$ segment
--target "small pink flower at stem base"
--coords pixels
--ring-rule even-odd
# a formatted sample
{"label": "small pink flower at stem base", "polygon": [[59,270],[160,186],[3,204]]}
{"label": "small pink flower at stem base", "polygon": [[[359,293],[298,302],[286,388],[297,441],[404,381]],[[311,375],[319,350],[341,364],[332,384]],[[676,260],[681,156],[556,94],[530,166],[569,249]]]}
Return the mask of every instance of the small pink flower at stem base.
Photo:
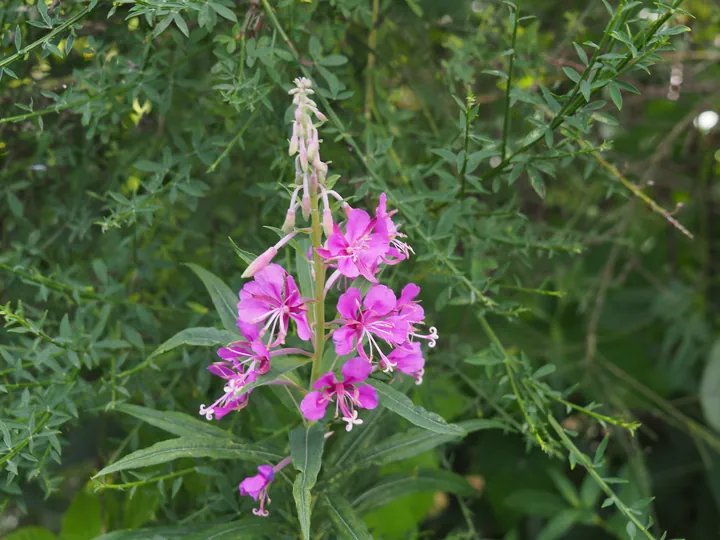
{"label": "small pink flower at stem base", "polygon": [[258,467],[258,474],[254,476],[244,479],[239,485],[239,491],[241,496],[250,496],[256,501],[260,500],[260,507],[252,510],[255,515],[266,517],[270,514],[264,507],[267,500],[268,505],[271,502],[268,493],[269,486],[274,481],[274,468],[270,465],[262,465]]}
{"label": "small pink flower at stem base", "polygon": [[313,421],[322,419],[330,402],[335,401],[335,418],[342,414],[342,420],[347,423],[346,431],[351,431],[354,425],[358,425],[364,422],[358,418],[357,407],[367,409],[375,409],[378,404],[377,391],[372,387],[364,384],[358,385],[367,379],[372,370],[372,366],[362,358],[356,357],[346,362],[342,368],[343,382],[337,381],[334,374],[330,372],[320,377],[313,385],[314,391],[307,394],[301,403],[300,408],[305,418]]}

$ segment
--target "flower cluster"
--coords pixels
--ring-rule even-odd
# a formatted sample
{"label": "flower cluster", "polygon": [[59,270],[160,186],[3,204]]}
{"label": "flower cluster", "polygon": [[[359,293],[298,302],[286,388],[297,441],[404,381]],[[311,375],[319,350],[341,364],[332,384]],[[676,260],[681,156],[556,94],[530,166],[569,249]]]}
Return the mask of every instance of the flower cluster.
{"label": "flower cluster", "polygon": [[[313,377],[305,394],[298,410],[309,421],[322,421],[330,405],[334,403],[334,417],[344,421],[347,432],[363,422],[358,409],[375,409],[378,404],[378,393],[368,381],[372,373],[403,373],[422,383],[425,365],[421,344],[424,339],[434,348],[438,335],[435,327],[423,332],[425,313],[418,300],[420,288],[412,283],[405,286],[398,297],[390,288],[379,283],[379,275],[386,266],[398,264],[414,253],[393,217],[397,211],[388,211],[386,194],[381,194],[374,215],[350,205],[335,191],[326,186],[328,167],[320,158],[320,141],[316,122],[327,120],[310,97],[313,93],[310,81],[301,77],[290,92],[295,108],[288,154],[295,157],[295,181],[282,231],[285,236],[253,261],[242,276],[254,278],[245,284],[239,294],[238,327],[243,338],[217,350],[220,360],[207,369],[225,381],[223,395],[209,407],[201,405],[200,413],[211,419],[220,419],[231,411],[244,408],[260,376],[268,379],[274,358],[285,355],[305,355],[313,357]],[[308,229],[296,229],[295,222],[298,208],[306,220],[311,218],[313,247],[308,254],[313,285],[305,294],[315,294],[313,299],[303,298],[294,278],[281,266],[272,262],[279,250]],[[255,515],[267,515],[268,491],[276,473],[291,461],[286,458],[275,466],[261,465],[257,474],[242,481],[239,486],[240,494],[250,496],[260,503]],[[336,359],[330,372],[319,374],[324,342],[328,329],[332,338]],[[326,323],[324,316],[324,304],[334,287],[342,291],[336,305],[339,317]],[[292,327],[300,340],[312,346],[311,352],[300,348],[283,348]],[[331,199],[339,203],[340,219],[334,222]],[[345,357],[351,357],[340,367],[341,381],[332,370]],[[281,384],[288,382],[279,380],[263,382]],[[327,268],[331,270],[328,280],[324,279]]]}

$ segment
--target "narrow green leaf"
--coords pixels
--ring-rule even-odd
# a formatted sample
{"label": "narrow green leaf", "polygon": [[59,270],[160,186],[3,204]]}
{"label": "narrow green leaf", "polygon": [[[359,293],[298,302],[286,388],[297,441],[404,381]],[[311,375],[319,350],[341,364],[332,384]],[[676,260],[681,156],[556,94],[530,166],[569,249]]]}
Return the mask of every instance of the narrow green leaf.
{"label": "narrow green leaf", "polygon": [[360,453],[354,459],[356,467],[364,467],[372,465],[382,465],[413,457],[451,441],[458,440],[466,434],[479,430],[490,429],[511,429],[505,424],[495,419],[478,419],[460,423],[459,427],[464,428],[465,433],[461,435],[439,434],[426,429],[414,428],[403,433],[396,434],[384,440],[375,446]]}
{"label": "narrow green leaf", "polygon": [[553,364],[546,364],[535,371],[532,377],[535,379],[538,379],[550,375],[556,371],[556,366]]}
{"label": "narrow green leaf", "polygon": [[307,540],[310,540],[311,510],[312,497],[311,490],[315,485],[322,463],[323,446],[325,438],[323,425],[315,423],[308,428],[300,427],[290,431],[290,449],[294,467],[301,473],[296,477],[293,487],[293,494],[296,504],[303,537]]}
{"label": "narrow green leaf", "polygon": [[16,24],[14,36],[14,44],[17,52],[18,51],[19,52],[22,47],[22,34],[20,26]]}
{"label": "narrow green leaf", "polygon": [[220,345],[225,345],[238,339],[239,335],[227,331],[209,327],[197,327],[184,329],[166,341],[151,353],[150,358],[156,357],[166,353],[180,346],[186,345],[191,346],[202,346],[206,347]]}
{"label": "narrow green leaf", "polygon": [[346,64],[348,61],[347,57],[340,55],[330,55],[320,59],[319,63],[324,66],[340,66]]}
{"label": "narrow green leaf", "polygon": [[594,455],[593,462],[594,466],[597,467],[600,465],[604,457],[605,452],[609,441],[609,435],[605,435],[605,436],[597,448]]}
{"label": "narrow green leaf", "polygon": [[204,421],[181,412],[157,410],[150,408],[125,403],[117,406],[116,409],[146,422],[167,432],[180,437],[188,437],[205,436],[223,439],[232,439],[232,434],[214,425],[208,421]]}
{"label": "narrow green leaf", "polygon": [[398,473],[384,477],[374,486],[356,498],[353,502],[353,506],[360,515],[386,505],[397,499],[410,494],[420,492],[445,492],[468,497],[478,495],[476,489],[471,486],[465,478],[449,471],[424,469],[411,473]]}
{"label": "narrow green leaf", "polygon": [[573,43],[573,44],[580,59],[584,65],[587,65],[589,60],[587,55],[580,45],[576,43]]}
{"label": "narrow green leaf", "polygon": [[239,538],[247,539],[256,538],[267,538],[267,534],[277,530],[279,524],[270,518],[265,519],[249,518],[231,522],[214,525],[203,524],[199,525],[187,525],[171,527],[161,527],[114,531],[99,537],[95,540],[145,540],[157,538],[165,538],[169,540],[235,540]]}
{"label": "narrow green leaf", "polygon": [[620,111],[622,108],[623,100],[619,85],[612,83],[609,86],[610,95],[613,102]]}
{"label": "narrow green leaf", "polygon": [[101,504],[98,493],[93,493],[83,488],[78,491],[69,507],[63,516],[60,536],[61,540],[92,540],[97,537],[102,533],[103,525]]}
{"label": "narrow green leaf", "polygon": [[706,420],[709,425],[716,430],[720,432],[720,339],[716,339],[710,351],[706,366],[702,376],[699,392],[699,398],[701,407]]}
{"label": "narrow green leaf", "polygon": [[106,467],[96,474],[94,478],[123,470],[141,468],[168,462],[183,458],[199,458],[249,460],[258,462],[279,461],[284,457],[278,453],[256,444],[247,444],[230,441],[225,441],[218,438],[198,437],[183,437],[163,441],[125,456],[115,463]]}
{"label": "narrow green leaf", "polygon": [[420,406],[415,406],[408,397],[386,384],[375,380],[369,382],[377,391],[380,397],[380,404],[419,427],[441,434],[463,436],[466,432],[460,427],[453,424],[448,424],[446,420],[434,413],[429,412]]}
{"label": "narrow green leaf", "polygon": [[570,67],[566,66],[562,68],[562,69],[565,74],[569,78],[575,83],[576,83],[581,80],[581,75],[575,70]]}
{"label": "narrow green leaf", "polygon": [[329,513],[331,519],[339,538],[353,540],[372,540],[372,537],[363,522],[355,512],[347,500],[338,494],[333,494],[330,496],[325,496],[324,501]]}
{"label": "narrow green leaf", "polygon": [[238,298],[236,294],[215,275],[199,266],[192,263],[186,263],[186,266],[190,268],[202,281],[208,291],[226,330],[233,332],[237,332],[237,308]]}
{"label": "narrow green leaf", "polygon": [[224,18],[234,22],[238,22],[237,16],[227,7],[221,4],[214,2],[210,2],[210,7],[219,15]]}
{"label": "narrow green leaf", "polygon": [[311,57],[315,60],[318,61],[322,55],[322,48],[321,44],[319,40],[316,36],[312,35],[309,40],[309,44],[308,46]]}
{"label": "narrow green leaf", "polygon": [[291,372],[304,365],[308,365],[313,359],[306,357],[286,356],[284,357],[274,357],[271,363],[271,367],[269,371],[263,375],[259,376],[255,381],[243,387],[243,393],[252,389],[272,383],[284,375]]}
{"label": "narrow green leaf", "polygon": [[173,19],[176,25],[185,36],[189,38],[190,36],[189,30],[187,24],[182,17],[177,13],[173,14]]}

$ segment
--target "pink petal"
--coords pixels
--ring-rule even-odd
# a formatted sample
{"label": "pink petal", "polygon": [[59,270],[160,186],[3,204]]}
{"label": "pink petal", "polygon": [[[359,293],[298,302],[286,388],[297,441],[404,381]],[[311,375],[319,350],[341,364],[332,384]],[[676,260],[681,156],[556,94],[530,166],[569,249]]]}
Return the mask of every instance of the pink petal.
{"label": "pink petal", "polygon": [[378,396],[376,390],[371,386],[367,385],[363,385],[358,388],[358,402],[360,407],[367,409],[375,409],[378,404]]}
{"label": "pink petal", "polygon": [[306,313],[300,314],[291,314],[291,318],[295,321],[297,328],[298,337],[301,339],[306,341],[310,339],[312,334],[308,323]]}
{"label": "pink petal", "polygon": [[225,379],[232,378],[235,374],[234,370],[227,365],[226,363],[222,362],[217,362],[208,366],[208,370],[215,375]]}
{"label": "pink petal", "polygon": [[420,294],[420,287],[413,283],[409,283],[402,289],[399,301],[398,302],[399,305],[404,306],[409,303]]}
{"label": "pink petal", "polygon": [[282,298],[283,290],[287,273],[279,264],[270,264],[255,275],[255,280],[263,289],[266,294],[276,299]]}
{"label": "pink petal", "polygon": [[396,297],[393,291],[384,285],[375,285],[369,290],[364,299],[363,303],[364,307],[380,317],[391,312],[395,307],[397,302]]}
{"label": "pink petal", "polygon": [[267,302],[258,300],[254,298],[251,298],[246,300],[242,300],[238,305],[238,318],[240,322],[251,324],[257,324],[257,320],[266,315],[272,308]]}
{"label": "pink petal", "polygon": [[349,354],[355,347],[356,330],[348,326],[344,326],[336,330],[333,334],[333,340],[335,344],[335,353],[342,356]]}
{"label": "pink petal", "polygon": [[359,309],[361,294],[360,290],[356,288],[349,288],[346,292],[341,295],[338,301],[337,308],[342,317],[346,319],[355,320]]}
{"label": "pink petal", "polygon": [[300,408],[305,418],[309,420],[314,421],[322,419],[325,413],[328,403],[328,401],[323,400],[322,394],[319,392],[309,392],[303,399],[300,405]]}
{"label": "pink petal", "polygon": [[259,473],[265,477],[268,481],[268,483],[272,482],[274,479],[274,470],[272,466],[270,465],[262,465],[258,467],[258,469]]}
{"label": "pink petal", "polygon": [[250,495],[256,502],[260,493],[268,484],[268,480],[261,474],[257,474],[257,475],[244,479],[239,485],[240,496]]}
{"label": "pink petal", "polygon": [[256,339],[259,335],[259,331],[257,325],[246,323],[242,321],[238,320],[237,326],[238,326],[242,334],[248,341],[252,341]]}
{"label": "pink petal", "polygon": [[338,269],[343,276],[353,279],[359,276],[360,272],[355,262],[354,263],[350,257],[338,259],[337,264]]}
{"label": "pink petal", "polygon": [[359,209],[355,209],[351,211],[347,221],[346,230],[346,236],[351,245],[355,239],[356,240],[360,238],[365,234],[370,223],[370,216],[363,210]]}
{"label": "pink petal", "polygon": [[402,348],[395,349],[388,357],[392,362],[396,364],[396,369],[407,374],[412,375],[424,369],[425,361],[422,355],[421,346],[419,342],[413,342],[408,344],[409,346],[409,350]]}
{"label": "pink petal", "polygon": [[372,371],[372,365],[366,360],[360,357],[356,357],[347,361],[343,366],[341,371],[343,375],[345,384],[352,384],[357,382],[361,382],[366,380]]}
{"label": "pink petal", "polygon": [[313,385],[316,390],[321,390],[335,385],[337,381],[333,372],[328,372],[317,379]]}
{"label": "pink petal", "polygon": [[335,257],[339,254],[344,254],[347,247],[348,247],[348,243],[345,237],[342,234],[336,233],[331,235],[327,243],[327,249],[332,256]]}

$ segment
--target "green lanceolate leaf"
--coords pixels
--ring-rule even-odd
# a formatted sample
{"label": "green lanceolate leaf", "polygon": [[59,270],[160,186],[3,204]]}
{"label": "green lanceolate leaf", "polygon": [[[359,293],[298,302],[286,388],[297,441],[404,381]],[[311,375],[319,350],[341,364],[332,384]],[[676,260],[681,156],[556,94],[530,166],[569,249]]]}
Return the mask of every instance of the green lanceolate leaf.
{"label": "green lanceolate leaf", "polygon": [[346,499],[339,495],[335,494],[323,497],[331,520],[339,538],[351,540],[372,540],[372,537],[363,522]]}
{"label": "green lanceolate leaf", "polygon": [[120,404],[115,408],[121,412],[128,414],[146,422],[167,432],[180,437],[190,437],[205,436],[223,439],[231,439],[232,435],[228,432],[215,426],[210,423],[180,412],[155,410],[150,408],[129,404]]}
{"label": "green lanceolate leaf", "polygon": [[133,530],[122,530],[114,531],[99,537],[95,540],[144,540],[156,538],[162,538],[170,540],[180,539],[185,540],[234,540],[240,538],[246,539],[257,538],[267,538],[269,534],[278,529],[278,523],[268,519],[247,518],[240,520],[215,525],[207,524],[191,526],[163,527],[137,529]]}
{"label": "green lanceolate leaf", "polygon": [[425,429],[416,428],[392,436],[375,446],[359,454],[355,459],[355,467],[361,467],[386,464],[410,458],[449,442],[460,439],[468,433],[484,429],[509,429],[508,426],[497,420],[479,419],[462,423],[458,425],[463,430],[462,434],[454,435],[441,434]]}
{"label": "green lanceolate leaf", "polygon": [[296,504],[303,537],[310,540],[311,511],[312,501],[311,489],[315,485],[322,463],[323,446],[325,438],[323,424],[315,424],[308,428],[299,427],[290,432],[290,449],[294,467],[300,472],[296,478],[293,487],[293,494]]}
{"label": "green lanceolate leaf", "polygon": [[720,431],[720,339],[717,339],[711,349],[701,382],[699,396],[702,409],[708,424],[718,431]]}
{"label": "green lanceolate leaf", "polygon": [[374,380],[369,382],[377,391],[380,397],[380,404],[419,427],[441,434],[460,436],[464,435],[465,431],[460,427],[454,424],[450,424],[437,414],[429,412],[422,407],[414,405],[410,399],[387,384]]}
{"label": "green lanceolate leaf", "polygon": [[419,470],[413,474],[399,473],[385,477],[377,484],[354,500],[353,506],[358,513],[362,514],[384,506],[401,497],[418,492],[446,492],[461,496],[473,496],[478,494],[477,490],[470,485],[465,478],[452,472],[441,470]]}
{"label": "green lanceolate leaf", "polygon": [[199,266],[192,263],[186,263],[186,266],[190,268],[202,281],[208,291],[226,330],[234,333],[237,332],[237,309],[238,297],[230,288],[215,275]]}
{"label": "green lanceolate leaf", "polygon": [[238,339],[238,335],[227,331],[209,327],[198,327],[182,330],[159,346],[149,357],[152,358],[165,354],[171,350],[183,345],[192,346],[209,346],[224,345]]}
{"label": "green lanceolate leaf", "polygon": [[182,458],[201,458],[247,460],[258,462],[279,461],[283,456],[278,453],[256,444],[248,444],[214,438],[195,436],[197,437],[184,437],[162,441],[151,446],[132,453],[101,470],[95,477],[101,476],[123,470],[142,468],[172,461]]}
{"label": "green lanceolate leaf", "polygon": [[260,376],[253,382],[243,387],[243,393],[260,386],[263,386],[271,383],[283,376],[312,361],[310,358],[291,356],[285,357],[276,357],[272,359],[270,371]]}

